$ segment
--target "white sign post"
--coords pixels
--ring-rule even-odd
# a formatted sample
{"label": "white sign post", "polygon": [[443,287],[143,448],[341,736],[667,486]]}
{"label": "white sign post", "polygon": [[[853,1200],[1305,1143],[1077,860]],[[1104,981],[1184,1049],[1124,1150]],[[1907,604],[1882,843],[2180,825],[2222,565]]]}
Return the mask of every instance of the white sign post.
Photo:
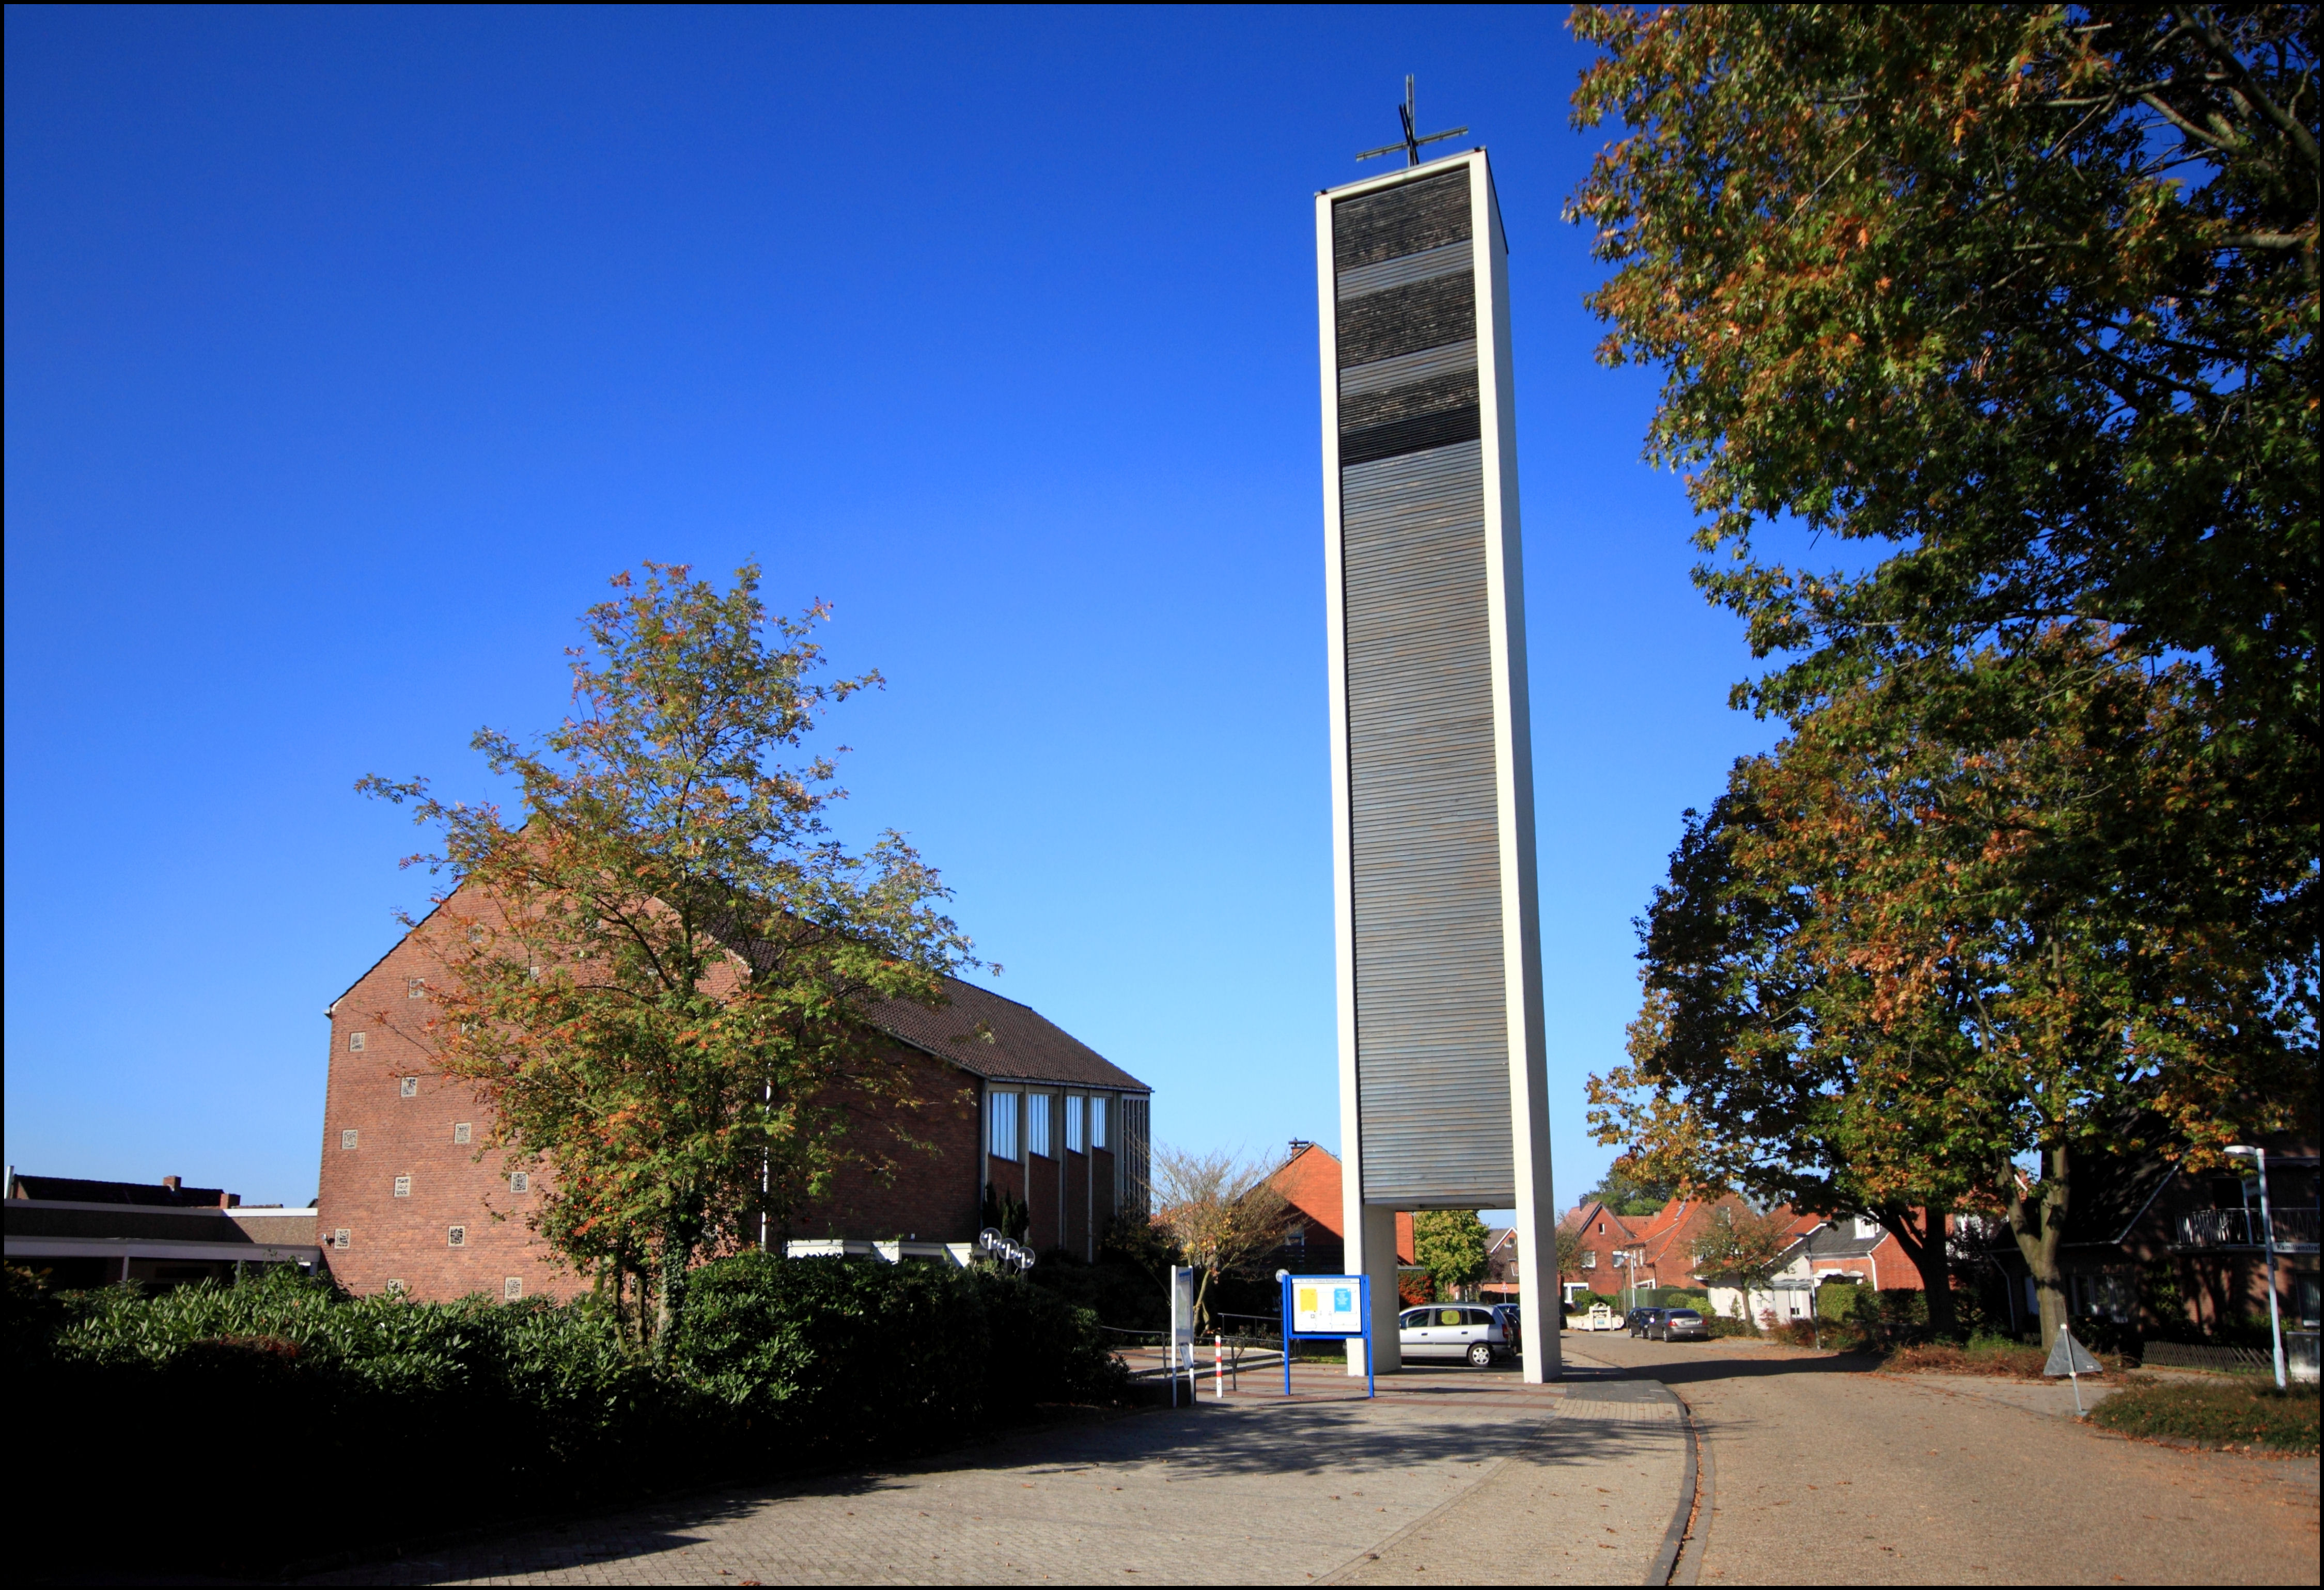
{"label": "white sign post", "polygon": [[1182,1367],[1192,1373],[1194,1362],[1195,1273],[1190,1266],[1173,1266],[1171,1275],[1171,1309],[1169,1357],[1174,1407],[1177,1400],[1178,1374]]}

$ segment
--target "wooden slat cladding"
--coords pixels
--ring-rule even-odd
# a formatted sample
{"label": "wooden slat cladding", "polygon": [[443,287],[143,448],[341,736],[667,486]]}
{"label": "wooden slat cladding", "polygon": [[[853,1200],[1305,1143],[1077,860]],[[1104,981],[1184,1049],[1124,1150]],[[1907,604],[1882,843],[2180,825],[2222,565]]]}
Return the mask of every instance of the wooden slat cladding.
{"label": "wooden slat cladding", "polygon": [[1342,465],[1363,463],[1454,442],[1480,439],[1480,414],[1477,373],[1472,362],[1469,368],[1373,392],[1342,397],[1340,455]]}
{"label": "wooden slat cladding", "polygon": [[1342,300],[1434,277],[1473,271],[1474,248],[1465,237],[1462,241],[1336,274],[1335,295]]}
{"label": "wooden slat cladding", "polygon": [[1342,466],[1342,583],[1345,624],[1362,1198],[1406,1209],[1452,1202],[1475,1207],[1514,1195],[1481,451],[1477,440]]}
{"label": "wooden slat cladding", "polygon": [[1472,236],[1469,174],[1463,170],[1400,185],[1338,202],[1333,207],[1333,241],[1335,270],[1342,271],[1435,248]]}
{"label": "wooden slat cladding", "polygon": [[1474,339],[1471,339],[1338,372],[1338,393],[1342,400],[1459,371],[1475,372],[1478,364]]}
{"label": "wooden slat cladding", "polygon": [[1472,338],[1476,333],[1473,271],[1409,283],[1339,303],[1336,315],[1337,357],[1341,368],[1357,366]]}

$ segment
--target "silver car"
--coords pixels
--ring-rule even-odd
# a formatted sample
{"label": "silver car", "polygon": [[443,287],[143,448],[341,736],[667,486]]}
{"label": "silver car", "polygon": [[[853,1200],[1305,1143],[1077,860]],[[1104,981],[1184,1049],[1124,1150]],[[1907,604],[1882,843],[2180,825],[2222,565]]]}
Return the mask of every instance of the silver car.
{"label": "silver car", "polygon": [[1657,1338],[1666,1341],[1691,1339],[1708,1339],[1710,1333],[1707,1323],[1700,1311],[1688,1308],[1675,1308],[1659,1311],[1659,1319],[1647,1333],[1650,1339]]}
{"label": "silver car", "polygon": [[1406,1310],[1399,1319],[1402,1356],[1406,1360],[1463,1360],[1479,1368],[1488,1367],[1511,1349],[1508,1333],[1495,1310],[1482,1305],[1439,1305]]}

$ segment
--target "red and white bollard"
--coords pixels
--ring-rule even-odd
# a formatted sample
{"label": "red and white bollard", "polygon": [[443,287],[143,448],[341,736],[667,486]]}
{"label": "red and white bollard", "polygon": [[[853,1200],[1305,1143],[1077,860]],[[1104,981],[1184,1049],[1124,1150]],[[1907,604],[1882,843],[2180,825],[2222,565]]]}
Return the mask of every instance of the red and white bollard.
{"label": "red and white bollard", "polygon": [[1215,1400],[1224,1400],[1225,1394],[1223,1364],[1222,1335],[1214,1334],[1214,1389]]}

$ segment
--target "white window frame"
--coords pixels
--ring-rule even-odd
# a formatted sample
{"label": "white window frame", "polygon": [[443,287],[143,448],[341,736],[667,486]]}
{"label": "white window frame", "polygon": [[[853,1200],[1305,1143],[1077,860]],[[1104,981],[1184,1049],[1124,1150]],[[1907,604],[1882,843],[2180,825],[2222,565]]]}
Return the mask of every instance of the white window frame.
{"label": "white window frame", "polygon": [[1055,1127],[1052,1094],[1028,1090],[1026,1126],[1026,1147],[1028,1155],[1038,1154],[1042,1157],[1056,1157]]}
{"label": "white window frame", "polygon": [[1868,1240],[1877,1238],[1883,1235],[1883,1230],[1876,1218],[1858,1213],[1855,1218],[1855,1237],[1859,1240]]}
{"label": "white window frame", "polygon": [[472,1124],[467,1122],[458,1122],[454,1124],[453,1134],[453,1141],[456,1145],[470,1144],[472,1133]]}
{"label": "white window frame", "polygon": [[988,1152],[992,1157],[1013,1163],[1022,1160],[1019,1140],[1019,1091],[1015,1089],[992,1089],[988,1090],[988,1115],[987,1141]]}
{"label": "white window frame", "polygon": [[364,1052],[368,1034],[364,1031],[352,1031],[347,1035],[347,1048],[349,1052],[354,1053]]}

